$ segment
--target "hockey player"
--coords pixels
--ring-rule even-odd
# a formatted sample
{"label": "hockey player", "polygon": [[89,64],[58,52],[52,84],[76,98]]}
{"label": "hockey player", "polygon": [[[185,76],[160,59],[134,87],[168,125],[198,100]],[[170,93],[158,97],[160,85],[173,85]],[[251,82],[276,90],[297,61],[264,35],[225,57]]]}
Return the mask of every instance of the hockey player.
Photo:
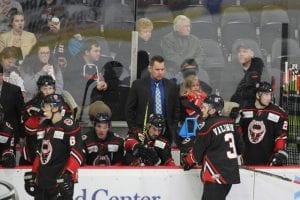
{"label": "hockey player", "polygon": [[171,148],[170,144],[167,139],[162,136],[165,128],[165,121],[163,115],[159,114],[151,114],[149,117],[149,121],[146,126],[146,129],[145,133],[137,129],[130,130],[128,135],[125,141],[125,148],[126,152],[125,159],[125,163],[128,165],[140,166],[145,165],[149,166],[158,165],[175,166],[175,164],[171,154]]}
{"label": "hockey player", "polygon": [[114,165],[122,165],[124,157],[124,139],[114,133],[110,130],[111,126],[111,121],[110,116],[106,113],[98,113],[92,119],[94,122],[94,128],[88,132],[82,135],[82,140],[83,138],[85,148],[86,156],[86,165],[101,165],[105,166]]}
{"label": "hockey player", "polygon": [[[20,162],[21,165],[31,165],[35,156],[36,140],[37,142],[36,135],[37,127],[39,126],[44,117],[43,112],[41,108],[41,103],[46,96],[55,93],[55,80],[49,75],[43,75],[39,77],[37,82],[38,90],[39,90],[36,96],[31,100],[25,104],[22,114],[22,118],[25,128],[25,143],[23,148],[21,157]],[[64,115],[72,116],[72,112],[68,105],[64,102],[63,111]]]}
{"label": "hockey player", "polygon": [[65,117],[61,114],[63,103],[62,95],[52,94],[45,97],[42,103],[42,109],[46,118],[37,129],[37,153],[32,167],[32,171],[26,172],[24,177],[25,183],[25,189],[27,193],[35,197],[35,199],[59,199],[68,200],[72,199],[74,188],[74,184],[77,180],[77,171],[83,160],[82,140],[80,134],[80,128],[78,124],[73,121],[70,117]]}
{"label": "hockey player", "polygon": [[283,165],[287,164],[288,155],[286,151],[286,147],[288,131],[288,115],[283,109],[276,105],[271,103],[272,99],[272,93],[273,91],[271,85],[267,82],[261,82],[257,87],[255,103],[242,109],[240,119],[238,117],[239,128],[240,134],[242,132],[246,147],[245,152],[243,156],[244,164],[249,165]]}
{"label": "hockey player", "polygon": [[1,162],[1,166],[7,168],[12,168],[16,166],[16,160],[14,152],[14,138],[13,129],[11,125],[7,122],[5,121],[4,116],[4,111],[2,105],[0,103],[0,144]]}
{"label": "hockey player", "polygon": [[[236,184],[240,183],[240,180],[237,155],[241,153],[243,147],[240,138],[235,129],[236,127],[233,119],[226,117],[220,116],[224,105],[223,99],[219,96],[213,94],[206,97],[201,108],[203,115],[204,123],[202,123],[201,128],[198,132],[191,149],[189,151],[185,156],[182,156],[181,164],[184,169],[188,170],[196,164],[202,164],[201,178],[204,183],[204,187],[203,191],[202,200],[225,200],[225,199],[231,188],[232,184]],[[240,144],[237,147],[236,144]]]}

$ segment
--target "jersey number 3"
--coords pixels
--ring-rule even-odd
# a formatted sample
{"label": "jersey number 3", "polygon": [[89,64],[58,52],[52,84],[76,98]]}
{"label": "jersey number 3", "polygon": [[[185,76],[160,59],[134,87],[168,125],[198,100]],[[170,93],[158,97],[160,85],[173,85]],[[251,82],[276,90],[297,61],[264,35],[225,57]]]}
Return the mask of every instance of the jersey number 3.
{"label": "jersey number 3", "polygon": [[227,133],[224,135],[224,139],[226,143],[227,141],[229,145],[229,148],[230,150],[226,152],[226,154],[229,159],[233,159],[237,158],[236,148],[235,146],[234,137],[232,133]]}

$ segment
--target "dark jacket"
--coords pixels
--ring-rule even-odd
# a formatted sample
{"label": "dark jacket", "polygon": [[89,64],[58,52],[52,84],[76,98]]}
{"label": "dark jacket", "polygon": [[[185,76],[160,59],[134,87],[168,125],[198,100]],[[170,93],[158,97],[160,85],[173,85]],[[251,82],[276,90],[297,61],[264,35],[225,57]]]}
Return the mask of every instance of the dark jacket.
{"label": "dark jacket", "polygon": [[[147,105],[148,103],[147,120],[151,113],[155,113],[153,107],[154,102],[151,94],[150,77],[141,79],[137,80],[136,79],[133,83],[129,93],[126,105],[126,120],[129,128],[138,127],[143,130],[145,114]],[[172,141],[172,136],[174,140],[177,133],[177,126],[179,118],[179,102],[178,91],[175,84],[171,81],[165,78],[161,81],[163,81],[165,96],[165,102],[166,108],[165,108],[167,127],[167,133],[170,133],[170,135],[166,136],[168,139]]]}
{"label": "dark jacket", "polygon": [[255,57],[256,58],[252,58],[250,67],[249,67],[247,71],[244,71],[244,76],[239,83],[234,94],[232,96],[230,100],[234,102],[239,103],[241,107],[243,107],[250,104],[253,104],[255,100],[256,89],[255,87],[256,83],[260,82],[263,71],[264,65],[263,61],[259,58]]}
{"label": "dark jacket", "polygon": [[6,121],[10,123],[12,126],[14,130],[14,134],[16,142],[18,142],[19,137],[24,135],[23,134],[24,129],[21,120],[21,114],[24,104],[24,100],[20,87],[14,85],[4,81],[3,82],[1,93],[0,102],[4,110],[4,113]]}

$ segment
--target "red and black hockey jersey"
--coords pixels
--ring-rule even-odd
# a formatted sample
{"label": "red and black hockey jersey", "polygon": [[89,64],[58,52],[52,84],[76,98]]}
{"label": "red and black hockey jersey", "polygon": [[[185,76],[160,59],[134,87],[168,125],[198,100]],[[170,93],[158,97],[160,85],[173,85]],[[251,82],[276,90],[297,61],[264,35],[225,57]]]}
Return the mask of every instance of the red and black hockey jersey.
{"label": "red and black hockey jersey", "polygon": [[209,116],[206,120],[202,125],[203,126],[197,134],[192,151],[192,154],[197,162],[202,165],[201,178],[203,182],[208,182],[220,184],[236,184],[240,182],[239,170],[238,166],[237,155],[240,154],[243,148],[242,142],[236,130],[236,127],[233,120],[229,118],[225,117],[215,116]]}
{"label": "red and black hockey jersey", "polygon": [[51,120],[46,120],[41,124],[37,130],[37,155],[33,165],[32,171],[37,173],[37,184],[42,188],[47,188],[54,187],[56,183],[56,179],[66,170],[70,171],[73,175],[77,173],[77,169],[79,168],[83,161],[83,146],[82,139],[80,133],[80,129],[79,125],[70,118],[65,117],[58,122],[54,124],[51,123]]}
{"label": "red and black hockey jersey", "polygon": [[144,134],[140,133],[134,133],[136,132],[132,133],[129,133],[128,137],[125,140],[125,144],[124,144],[126,152],[126,156],[125,154],[126,159],[131,158],[132,158],[131,165],[136,165],[145,164],[140,158],[136,158],[133,154],[133,150],[135,145],[138,144],[143,144],[146,148],[150,148],[154,149],[160,159],[160,165],[173,166],[175,166],[175,164],[171,154],[171,146],[169,142],[165,137],[161,136],[160,136],[154,140],[147,138]]}
{"label": "red and black hockey jersey", "polygon": [[[33,99],[26,103],[22,112],[22,120],[24,124],[25,130],[25,144],[22,150],[22,156],[24,160],[26,160],[27,165],[28,164],[32,164],[36,154],[37,136],[37,130],[38,128],[41,124],[43,120],[43,112],[41,108],[41,103],[43,98],[39,95],[38,95],[33,98]],[[66,117],[70,117],[73,115],[72,111],[69,106],[65,103],[63,105],[63,109],[62,114]],[[21,163],[19,164],[23,164],[25,163]]]}
{"label": "red and black hockey jersey", "polygon": [[272,104],[263,109],[257,109],[253,106],[246,107],[242,109],[241,116],[239,122],[239,132],[243,134],[243,138],[245,142],[246,149],[243,158],[245,164],[252,165],[268,165],[271,161],[271,156],[279,150],[285,150],[286,146],[286,142],[288,133],[288,115],[283,109],[276,105]]}
{"label": "red and black hockey jersey", "polygon": [[110,131],[108,131],[106,139],[104,140],[99,139],[96,134],[95,130],[92,130],[82,135],[82,138],[84,142],[85,153],[86,163],[88,165],[121,165],[123,164],[124,154],[124,139],[119,136],[116,134]]}

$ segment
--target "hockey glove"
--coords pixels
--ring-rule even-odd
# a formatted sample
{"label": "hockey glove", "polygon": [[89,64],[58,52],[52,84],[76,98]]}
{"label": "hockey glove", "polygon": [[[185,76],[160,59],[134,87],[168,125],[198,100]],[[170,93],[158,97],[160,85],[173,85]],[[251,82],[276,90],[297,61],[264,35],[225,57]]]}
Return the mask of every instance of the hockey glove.
{"label": "hockey glove", "polygon": [[189,159],[189,155],[190,157],[189,153],[181,153],[180,156],[180,164],[184,171],[186,171],[192,169],[196,164],[196,163],[191,161],[191,159]]}
{"label": "hockey glove", "polygon": [[185,154],[193,147],[195,138],[194,136],[192,137],[185,138],[181,143],[180,150],[181,155],[182,154]]}
{"label": "hockey glove", "polygon": [[24,177],[25,186],[25,190],[29,195],[34,197],[36,193],[37,186],[35,181],[36,177],[36,173],[29,171],[31,172],[25,172]]}
{"label": "hockey glove", "polygon": [[15,156],[12,152],[8,152],[2,155],[2,167],[7,168],[14,168],[16,165],[16,161]]}
{"label": "hockey glove", "polygon": [[159,162],[159,158],[155,150],[156,149],[147,148],[144,146],[140,144],[136,144],[134,148],[133,155],[137,157],[141,157],[145,164],[148,165],[154,165]]}
{"label": "hockey glove", "polygon": [[235,107],[231,109],[229,116],[230,118],[235,119],[239,116],[240,112],[240,107]]}
{"label": "hockey glove", "polygon": [[44,116],[44,113],[41,108],[40,108],[33,106],[27,109],[27,114],[28,112],[29,116]]}
{"label": "hockey glove", "polygon": [[63,199],[72,199],[74,190],[74,182],[72,180],[72,174],[68,171],[66,171],[58,180],[57,178],[58,188],[59,192]]}
{"label": "hockey glove", "polygon": [[284,150],[279,150],[278,152],[273,155],[270,165],[273,166],[282,166],[287,164],[288,155],[286,151]]}

